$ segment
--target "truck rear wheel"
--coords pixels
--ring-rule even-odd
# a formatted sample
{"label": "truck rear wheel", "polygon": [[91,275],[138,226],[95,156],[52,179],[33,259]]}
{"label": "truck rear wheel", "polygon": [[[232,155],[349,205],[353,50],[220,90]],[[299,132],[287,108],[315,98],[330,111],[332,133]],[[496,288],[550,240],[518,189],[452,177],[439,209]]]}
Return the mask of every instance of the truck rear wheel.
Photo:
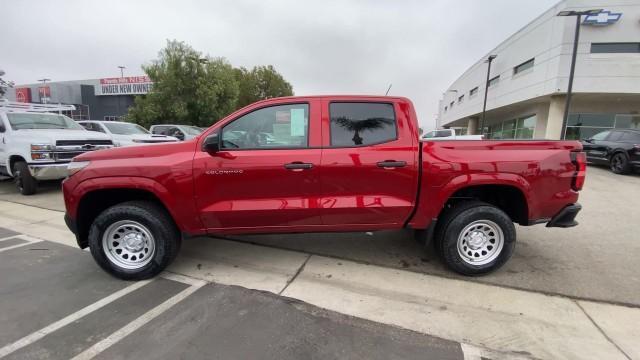
{"label": "truck rear wheel", "polygon": [[507,214],[498,208],[490,204],[478,201],[471,201],[458,204],[446,212],[441,219],[436,235],[439,243],[437,248],[443,260],[448,267],[461,274],[471,276],[484,274],[500,268],[511,256],[515,247],[516,233],[514,224]]}
{"label": "truck rear wheel", "polygon": [[14,165],[12,171],[14,178],[15,183],[18,190],[22,195],[32,195],[36,193],[37,189],[37,181],[31,174],[25,161],[17,161]]}
{"label": "truck rear wheel", "polygon": [[91,226],[88,239],[90,250],[96,262],[106,271],[116,277],[125,280],[140,280],[153,277],[165,269],[174,259],[178,252],[180,245],[180,232],[164,209],[152,202],[142,201],[132,201],[119,204],[105,210],[96,218]]}

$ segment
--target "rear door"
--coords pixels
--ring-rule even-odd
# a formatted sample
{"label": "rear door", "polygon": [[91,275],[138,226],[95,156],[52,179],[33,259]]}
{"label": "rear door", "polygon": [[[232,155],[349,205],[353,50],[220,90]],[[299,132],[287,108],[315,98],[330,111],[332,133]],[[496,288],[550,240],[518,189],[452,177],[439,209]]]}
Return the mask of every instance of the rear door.
{"label": "rear door", "polygon": [[[205,227],[211,232],[309,231],[322,224],[317,204],[321,193],[319,178],[321,152],[319,136],[320,132],[320,106],[318,100],[290,103],[282,103],[250,110],[227,123],[218,132],[222,140],[220,152],[210,154],[196,149],[194,164],[196,203]],[[210,133],[206,133],[199,142],[200,146]]]}
{"label": "rear door", "polygon": [[338,230],[372,229],[402,226],[412,211],[417,189],[417,168],[418,142],[416,129],[410,129],[411,107],[381,99],[381,101],[323,101],[323,141],[322,168],[320,180],[323,187],[323,196],[320,204],[323,223]]}

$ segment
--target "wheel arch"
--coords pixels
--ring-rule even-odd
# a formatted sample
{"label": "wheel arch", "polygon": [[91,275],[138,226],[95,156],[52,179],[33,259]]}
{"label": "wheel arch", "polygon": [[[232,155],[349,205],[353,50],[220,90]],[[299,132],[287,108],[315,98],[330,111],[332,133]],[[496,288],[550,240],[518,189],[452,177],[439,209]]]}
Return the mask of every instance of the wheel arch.
{"label": "wheel arch", "polygon": [[89,191],[82,195],[78,203],[76,214],[76,227],[78,243],[81,248],[87,247],[87,239],[91,225],[97,216],[105,210],[120,203],[137,200],[146,201],[156,204],[165,211],[174,222],[176,227],[180,227],[163,201],[155,194],[149,190],[137,188],[109,188],[105,189],[97,189]]}
{"label": "wheel arch", "polygon": [[26,160],[23,156],[15,154],[8,156],[7,163],[7,171],[10,176],[13,176],[13,166],[14,166],[16,162],[22,161],[26,162]]}

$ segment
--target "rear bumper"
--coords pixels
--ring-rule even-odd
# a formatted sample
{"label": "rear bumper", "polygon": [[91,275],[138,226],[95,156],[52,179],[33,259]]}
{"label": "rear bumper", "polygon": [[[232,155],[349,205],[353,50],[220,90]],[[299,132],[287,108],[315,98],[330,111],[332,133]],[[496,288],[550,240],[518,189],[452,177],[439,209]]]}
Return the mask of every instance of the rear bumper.
{"label": "rear bumper", "polygon": [[36,164],[32,163],[27,165],[30,173],[35,179],[40,180],[58,180],[67,177],[68,173],[68,163],[44,164]]}
{"label": "rear bumper", "polygon": [[578,222],[574,219],[582,208],[580,204],[576,203],[577,204],[572,204],[565,207],[559,212],[547,223],[546,227],[558,227],[565,228],[572,227],[578,225]]}

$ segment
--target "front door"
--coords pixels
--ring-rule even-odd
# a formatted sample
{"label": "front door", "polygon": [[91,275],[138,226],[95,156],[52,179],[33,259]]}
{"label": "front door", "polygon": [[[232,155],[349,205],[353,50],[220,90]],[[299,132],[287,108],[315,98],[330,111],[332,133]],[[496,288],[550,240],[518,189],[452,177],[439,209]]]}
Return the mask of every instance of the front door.
{"label": "front door", "polygon": [[319,106],[312,102],[285,104],[259,108],[244,114],[224,124],[222,128],[214,130],[221,140],[220,151],[212,154],[197,150],[194,165],[196,203],[205,227],[211,232],[217,233],[232,232],[291,231],[305,231],[321,224],[318,206],[320,192],[319,173],[321,150],[319,146],[313,146],[310,135],[316,129],[319,133]]}
{"label": "front door", "polygon": [[415,202],[418,181],[417,176],[417,164],[418,148],[417,129],[410,129],[409,112],[410,106],[404,108],[393,103],[373,102],[330,102],[323,105],[323,131],[325,142],[323,150],[321,180],[323,187],[323,197],[320,205],[324,224],[337,230],[351,230],[402,227],[412,211]]}

